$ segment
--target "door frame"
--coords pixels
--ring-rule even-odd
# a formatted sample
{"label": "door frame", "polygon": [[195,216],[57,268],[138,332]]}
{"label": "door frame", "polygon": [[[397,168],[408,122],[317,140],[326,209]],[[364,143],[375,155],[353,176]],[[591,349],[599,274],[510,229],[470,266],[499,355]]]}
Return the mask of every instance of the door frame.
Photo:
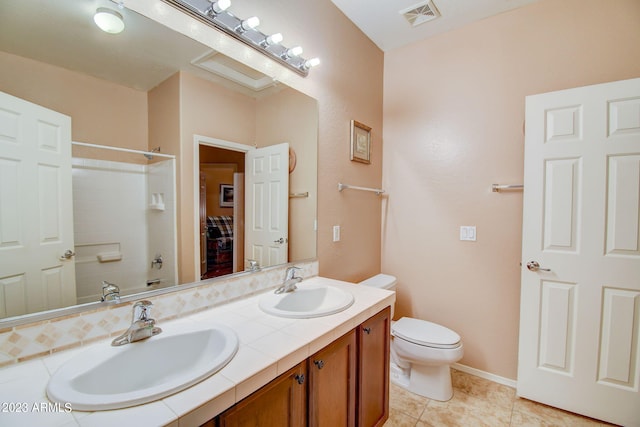
{"label": "door frame", "polygon": [[[200,206],[199,198],[200,162],[199,149],[200,145],[204,145],[234,151],[245,153],[256,149],[256,147],[225,140],[195,134],[193,140],[193,158],[194,206],[194,213],[198,213]],[[200,254],[200,222],[198,217],[194,222],[194,254]],[[201,277],[200,261],[201,262],[200,256],[194,256],[194,267],[195,277]]]}

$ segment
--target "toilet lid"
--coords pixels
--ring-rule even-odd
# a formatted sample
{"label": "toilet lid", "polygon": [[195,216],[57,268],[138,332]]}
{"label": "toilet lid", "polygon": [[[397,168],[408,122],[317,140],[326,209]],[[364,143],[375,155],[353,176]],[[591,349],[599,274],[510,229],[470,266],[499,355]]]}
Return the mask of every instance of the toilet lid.
{"label": "toilet lid", "polygon": [[443,326],[430,322],[418,319],[404,317],[393,323],[392,328],[393,335],[400,338],[415,344],[438,348],[457,348],[460,344],[460,336],[453,331]]}

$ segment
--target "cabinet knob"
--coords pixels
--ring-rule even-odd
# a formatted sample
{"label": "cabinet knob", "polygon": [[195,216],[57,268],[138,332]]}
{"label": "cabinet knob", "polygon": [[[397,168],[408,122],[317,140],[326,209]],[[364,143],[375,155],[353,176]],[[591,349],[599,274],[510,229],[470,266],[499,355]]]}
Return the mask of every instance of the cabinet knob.
{"label": "cabinet knob", "polygon": [[364,327],[363,330],[366,334],[370,334],[371,332],[371,328],[369,327]]}
{"label": "cabinet knob", "polygon": [[324,361],[322,360],[314,360],[314,364],[319,368],[317,369],[322,369],[324,366]]}
{"label": "cabinet knob", "polygon": [[305,378],[304,374],[298,374],[294,377],[298,384],[303,384],[305,380]]}

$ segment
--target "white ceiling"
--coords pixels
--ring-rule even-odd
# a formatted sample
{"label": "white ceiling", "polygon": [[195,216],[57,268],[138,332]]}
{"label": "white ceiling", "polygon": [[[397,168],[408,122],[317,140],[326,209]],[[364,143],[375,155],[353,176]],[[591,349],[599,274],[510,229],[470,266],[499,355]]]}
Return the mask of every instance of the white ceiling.
{"label": "white ceiling", "polygon": [[452,30],[473,22],[513,9],[532,3],[539,0],[431,0],[442,16],[414,27],[408,22],[400,12],[427,3],[429,0],[330,0],[383,51],[387,51]]}

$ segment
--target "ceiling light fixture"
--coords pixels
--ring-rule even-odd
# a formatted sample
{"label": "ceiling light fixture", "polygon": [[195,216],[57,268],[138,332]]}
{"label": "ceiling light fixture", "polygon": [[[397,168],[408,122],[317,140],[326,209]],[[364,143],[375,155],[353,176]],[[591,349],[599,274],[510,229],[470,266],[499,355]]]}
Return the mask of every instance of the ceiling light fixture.
{"label": "ceiling light fixture", "polygon": [[321,62],[316,58],[308,60],[301,57],[302,48],[298,46],[292,48],[288,48],[280,44],[283,38],[279,32],[268,36],[255,28],[261,23],[257,17],[251,17],[247,19],[240,19],[227,10],[231,4],[230,0],[162,0],[201,21],[219,30],[253,48],[281,64],[286,66],[302,76],[307,76],[310,68]]}
{"label": "ceiling light fixture", "polygon": [[123,16],[118,12],[108,8],[101,7],[96,10],[96,12],[94,15],[94,22],[101,30],[110,34],[117,34],[123,31],[125,27]]}

